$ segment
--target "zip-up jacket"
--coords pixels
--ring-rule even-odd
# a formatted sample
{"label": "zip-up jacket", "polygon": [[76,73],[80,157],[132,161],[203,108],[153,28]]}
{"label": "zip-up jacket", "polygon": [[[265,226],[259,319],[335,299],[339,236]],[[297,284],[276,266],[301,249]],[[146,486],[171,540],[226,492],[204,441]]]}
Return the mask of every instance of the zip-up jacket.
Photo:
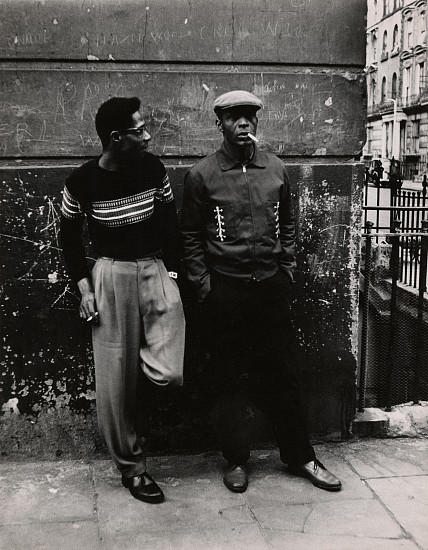
{"label": "zip-up jacket", "polygon": [[292,280],[295,266],[295,230],[289,180],[283,163],[274,155],[256,149],[252,159],[244,164],[231,157],[223,144],[217,152],[205,158],[189,170],[185,176],[181,226],[183,236],[185,264],[189,279],[195,286],[200,302],[210,292],[210,275],[212,271],[237,279],[261,281],[272,276],[281,268]]}

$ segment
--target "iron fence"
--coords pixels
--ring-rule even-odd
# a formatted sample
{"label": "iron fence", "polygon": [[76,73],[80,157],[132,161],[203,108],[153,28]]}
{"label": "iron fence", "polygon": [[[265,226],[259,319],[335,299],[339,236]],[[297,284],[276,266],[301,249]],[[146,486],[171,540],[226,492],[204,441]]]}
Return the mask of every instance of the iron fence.
{"label": "iron fence", "polygon": [[[398,231],[400,223],[396,219],[389,233],[372,232],[374,225],[370,220],[366,223],[363,235],[364,267],[362,271],[361,298],[361,343],[360,348],[358,409],[362,411],[368,406],[384,407],[389,411],[393,405],[411,401],[418,403],[420,399],[428,400],[428,296],[427,291],[428,220],[421,220],[422,229],[411,233]],[[399,280],[402,272],[401,252],[403,239],[418,238],[418,248],[417,291],[410,289]],[[385,241],[375,242],[378,238],[387,239],[388,243],[384,245]],[[397,208],[408,209],[402,206]]]}
{"label": "iron fence", "polygon": [[390,242],[387,234],[395,228],[400,231],[399,250],[399,281],[414,288],[418,288],[418,276],[420,269],[421,241],[417,234],[420,230],[422,219],[428,215],[428,197],[426,181],[421,191],[404,190],[395,186],[384,188],[370,186],[366,180],[363,210],[364,214],[363,218],[364,226],[370,220],[374,233],[374,238],[377,245],[380,241]]}

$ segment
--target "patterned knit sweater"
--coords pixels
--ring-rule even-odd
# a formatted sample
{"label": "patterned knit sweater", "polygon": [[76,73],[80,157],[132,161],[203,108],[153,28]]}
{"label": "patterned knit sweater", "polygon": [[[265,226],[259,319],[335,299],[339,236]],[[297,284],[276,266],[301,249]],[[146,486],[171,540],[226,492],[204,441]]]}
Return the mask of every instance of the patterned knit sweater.
{"label": "patterned knit sweater", "polygon": [[174,200],[169,179],[164,166],[160,160],[150,153],[145,152],[143,161],[119,172],[108,171],[99,166],[99,157],[84,164],[73,172],[66,181],[61,210],[61,241],[66,265],[71,278],[76,282],[89,275],[82,235],[83,227],[86,218],[91,243],[98,255],[120,259],[136,259],[144,257],[161,250],[168,270],[177,272],[179,263],[178,223]]}

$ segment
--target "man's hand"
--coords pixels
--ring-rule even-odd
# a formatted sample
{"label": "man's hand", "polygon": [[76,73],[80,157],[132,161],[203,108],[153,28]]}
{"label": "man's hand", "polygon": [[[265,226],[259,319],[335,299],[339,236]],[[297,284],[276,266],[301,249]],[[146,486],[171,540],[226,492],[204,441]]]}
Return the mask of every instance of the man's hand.
{"label": "man's hand", "polygon": [[80,317],[88,322],[90,322],[95,325],[98,325],[99,323],[98,313],[96,308],[95,297],[92,282],[89,278],[85,278],[80,280],[77,284],[82,297],[80,302],[79,313]]}

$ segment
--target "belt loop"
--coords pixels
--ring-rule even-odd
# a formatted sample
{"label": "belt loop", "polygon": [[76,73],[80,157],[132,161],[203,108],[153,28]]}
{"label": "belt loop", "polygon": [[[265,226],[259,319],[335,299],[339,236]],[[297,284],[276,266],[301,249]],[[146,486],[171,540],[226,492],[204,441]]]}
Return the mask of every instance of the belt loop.
{"label": "belt loop", "polygon": [[111,265],[113,265],[115,261],[115,258],[111,258]]}

